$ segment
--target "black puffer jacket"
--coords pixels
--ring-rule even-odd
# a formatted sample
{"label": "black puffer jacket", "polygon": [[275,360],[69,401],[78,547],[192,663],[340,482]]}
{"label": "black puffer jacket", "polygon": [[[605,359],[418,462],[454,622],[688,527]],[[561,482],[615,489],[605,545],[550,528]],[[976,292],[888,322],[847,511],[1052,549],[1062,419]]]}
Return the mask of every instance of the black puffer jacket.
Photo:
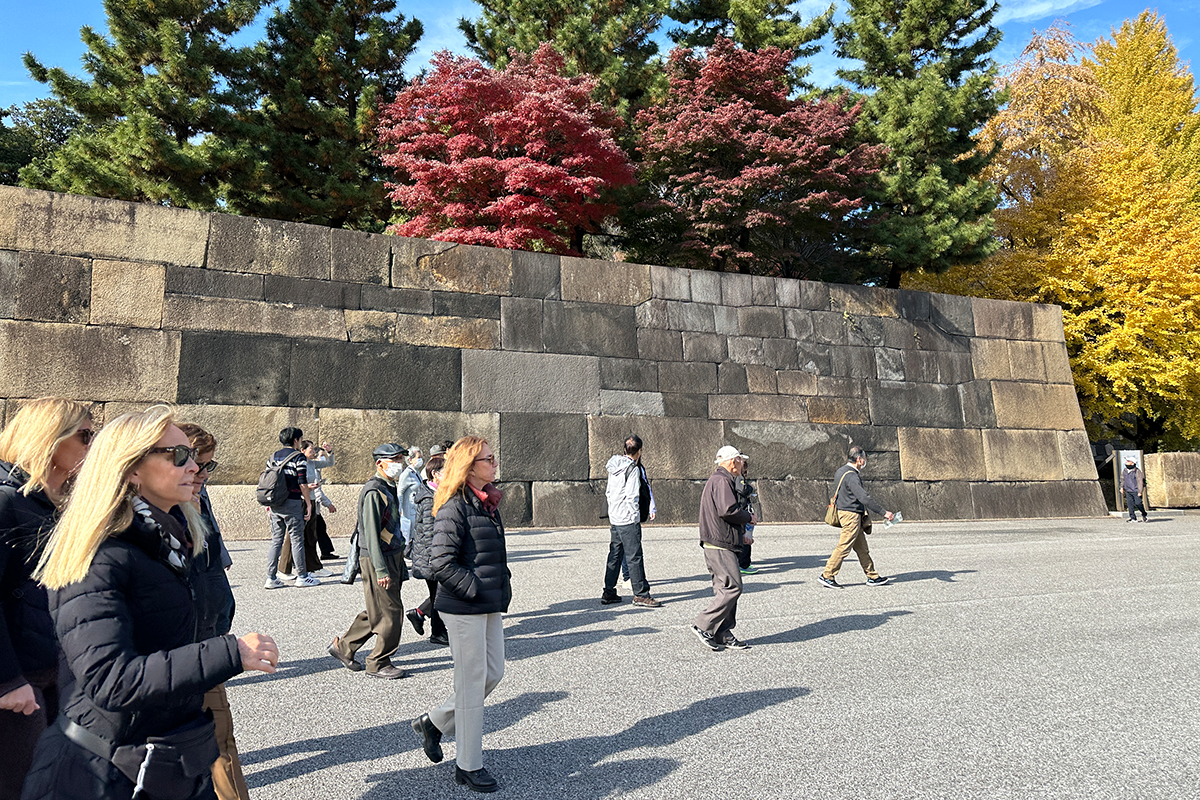
{"label": "black puffer jacket", "polygon": [[[435,519],[432,547],[432,565],[434,577],[440,584],[434,606],[439,612],[458,615],[495,613],[507,611],[511,597],[510,573],[507,564],[503,524],[497,511],[489,512],[468,486],[461,493],[447,501],[438,511]],[[498,498],[499,492],[489,483],[486,491]]]}
{"label": "black puffer jacket", "polygon": [[411,561],[411,574],[415,579],[434,580],[432,564],[432,550],[434,526],[433,503],[435,491],[423,481],[416,490],[414,501],[417,507],[416,524],[412,532],[407,553]]}
{"label": "black puffer jacket", "polygon": [[[74,685],[62,712],[73,721],[112,744],[133,744],[174,729],[200,716],[204,692],[242,672],[237,642],[232,634],[194,642],[195,620],[192,595],[186,578],[159,559],[160,533],[136,516],[130,528],[102,543],[84,580],[50,593],[50,609]],[[54,727],[51,732],[40,740],[22,797],[26,800],[72,797],[128,797],[133,786],[107,763],[62,737]],[[161,526],[178,525],[167,515],[152,509]],[[106,786],[103,795],[94,794],[98,783]]]}
{"label": "black puffer jacket", "polygon": [[0,460],[0,611],[0,696],[26,683],[25,674],[48,670],[56,666],[58,648],[45,590],[32,580],[31,574],[41,554],[41,547],[55,522],[56,508],[44,492],[39,491],[24,495],[20,490],[30,480],[24,470]]}

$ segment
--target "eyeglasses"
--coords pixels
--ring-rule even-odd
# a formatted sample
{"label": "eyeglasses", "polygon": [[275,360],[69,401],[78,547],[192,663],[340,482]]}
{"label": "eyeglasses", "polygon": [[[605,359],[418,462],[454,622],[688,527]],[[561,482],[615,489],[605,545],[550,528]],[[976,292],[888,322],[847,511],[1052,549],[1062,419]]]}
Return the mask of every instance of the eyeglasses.
{"label": "eyeglasses", "polygon": [[175,467],[184,467],[189,460],[195,461],[197,456],[198,451],[194,448],[184,445],[178,445],[173,447],[160,447],[152,448],[146,452],[149,454],[156,453],[169,453],[173,454],[173,462]]}
{"label": "eyeglasses", "polygon": [[495,455],[493,454],[484,457],[479,457],[473,460],[475,462],[487,462],[493,465],[496,463]]}
{"label": "eyeglasses", "polygon": [[97,431],[90,429],[79,429],[74,433],[79,436],[80,442],[86,447],[88,448],[97,435]]}
{"label": "eyeglasses", "polygon": [[212,473],[219,465],[217,461],[213,460],[202,464],[198,464],[199,470],[201,472],[205,472]]}

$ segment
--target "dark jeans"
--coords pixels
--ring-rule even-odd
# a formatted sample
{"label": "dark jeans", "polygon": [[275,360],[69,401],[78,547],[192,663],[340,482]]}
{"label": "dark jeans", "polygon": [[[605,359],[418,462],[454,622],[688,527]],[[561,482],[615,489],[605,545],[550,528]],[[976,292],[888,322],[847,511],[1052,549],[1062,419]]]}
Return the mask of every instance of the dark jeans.
{"label": "dark jeans", "polygon": [[323,515],[318,513],[318,504],[314,503],[313,509],[312,521],[316,536],[316,541],[322,557],[327,558],[333,558],[335,553],[334,547],[327,531],[327,525]]}
{"label": "dark jeans", "polygon": [[752,545],[743,543],[739,556],[739,569],[749,569],[752,563],[751,558]]}
{"label": "dark jeans", "polygon": [[0,800],[16,800],[20,797],[25,776],[29,770],[38,738],[58,714],[59,698],[55,669],[51,669],[25,676],[33,690],[35,699],[40,708],[28,716],[14,711],[0,710]]}
{"label": "dark jeans", "polygon": [[290,539],[291,549],[298,577],[305,575],[307,571],[304,550],[304,504],[302,499],[289,499],[279,506],[269,509],[272,538],[268,561],[268,578],[275,579],[277,575],[278,563],[286,538]]}
{"label": "dark jeans", "polygon": [[1133,493],[1125,493],[1125,497],[1130,519],[1136,519],[1136,511],[1141,511],[1144,520],[1148,517],[1144,504],[1144,498]]}
{"label": "dark jeans", "polygon": [[444,621],[443,621],[439,612],[434,608],[434,604],[438,588],[438,582],[434,580],[426,580],[428,591],[428,598],[417,607],[420,613],[431,620],[431,636],[440,636],[445,637],[447,633]]}
{"label": "dark jeans", "polygon": [[619,526],[615,525],[610,527],[611,533],[610,549],[607,561],[604,585],[604,592],[614,592],[623,558],[628,565],[632,589],[636,596],[647,596],[651,592],[644,571],[640,523]]}

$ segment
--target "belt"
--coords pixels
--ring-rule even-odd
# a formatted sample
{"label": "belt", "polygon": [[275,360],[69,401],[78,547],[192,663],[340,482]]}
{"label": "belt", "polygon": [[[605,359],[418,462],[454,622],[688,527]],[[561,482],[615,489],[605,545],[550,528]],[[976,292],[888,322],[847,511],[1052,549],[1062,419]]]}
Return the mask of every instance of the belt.
{"label": "belt", "polygon": [[111,743],[64,716],[59,718],[58,725],[66,737],[74,743],[88,751],[110,762],[115,748]]}

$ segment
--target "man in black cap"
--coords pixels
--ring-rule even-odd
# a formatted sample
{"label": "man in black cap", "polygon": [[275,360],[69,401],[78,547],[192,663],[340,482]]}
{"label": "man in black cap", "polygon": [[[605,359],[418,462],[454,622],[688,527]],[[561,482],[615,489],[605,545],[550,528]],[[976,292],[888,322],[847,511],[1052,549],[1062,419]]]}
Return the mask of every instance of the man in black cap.
{"label": "man in black cap", "polygon": [[396,479],[404,469],[405,449],[393,442],[378,446],[373,453],[377,473],[363,486],[360,493],[355,533],[358,543],[358,560],[362,571],[366,609],[356,617],[344,635],[335,638],[327,651],[348,669],[358,671],[364,668],[353,656],[374,635],[377,642],[365,665],[367,673],[379,678],[396,679],[407,677],[408,673],[390,663],[400,641],[404,611],[401,599],[401,584],[409,576],[403,560],[404,540],[399,526],[400,515],[396,493]]}

